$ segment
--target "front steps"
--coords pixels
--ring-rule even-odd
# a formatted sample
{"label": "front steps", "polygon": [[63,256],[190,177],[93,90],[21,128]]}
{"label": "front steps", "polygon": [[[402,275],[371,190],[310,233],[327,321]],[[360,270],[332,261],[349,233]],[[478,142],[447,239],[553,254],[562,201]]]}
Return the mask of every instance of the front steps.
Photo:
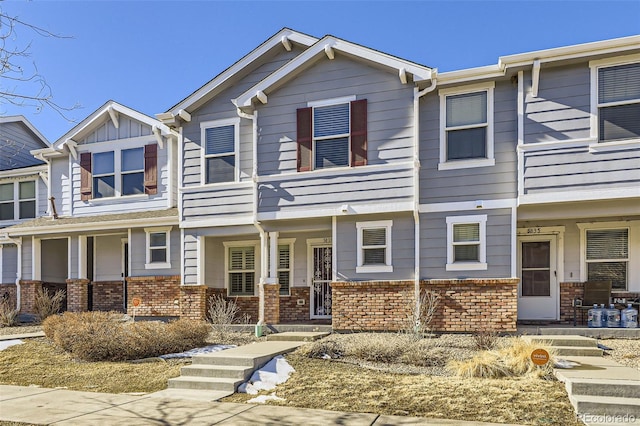
{"label": "front steps", "polygon": [[585,424],[596,425],[599,419],[605,419],[609,416],[625,416],[640,419],[640,370],[623,366],[608,358],[602,357],[603,351],[597,348],[597,340],[581,336],[539,335],[541,336],[522,336],[524,340],[543,342],[552,347],[558,357],[580,364],[572,369],[556,369],[555,374],[559,381],[564,382],[570,401],[579,417],[586,420]]}

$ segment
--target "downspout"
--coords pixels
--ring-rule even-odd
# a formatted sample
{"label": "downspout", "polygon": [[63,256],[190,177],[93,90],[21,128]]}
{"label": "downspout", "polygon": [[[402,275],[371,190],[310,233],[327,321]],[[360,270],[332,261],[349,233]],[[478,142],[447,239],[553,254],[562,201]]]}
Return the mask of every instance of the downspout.
{"label": "downspout", "polygon": [[17,267],[15,285],[16,283],[16,309],[19,313],[21,309],[21,287],[20,282],[22,279],[22,236],[16,239],[12,238],[7,238],[11,241],[16,245],[17,251]]}
{"label": "downspout", "polygon": [[419,326],[418,322],[421,308],[420,303],[420,266],[421,262],[420,243],[420,217],[419,213],[420,201],[420,154],[419,123],[420,119],[419,114],[419,102],[420,98],[433,91],[437,85],[437,69],[432,69],[431,74],[431,85],[421,91],[416,87],[414,87],[414,121],[413,125],[414,139],[414,177],[413,175],[414,199],[413,213],[414,219],[414,295],[416,305],[414,323],[415,327]]}
{"label": "downspout", "polygon": [[252,220],[253,224],[260,234],[260,243],[261,263],[259,285],[259,302],[258,321],[255,327],[255,333],[259,338],[263,333],[262,329],[265,324],[265,307],[264,284],[266,281],[266,259],[267,235],[264,229],[258,220],[257,216],[258,196],[258,171],[257,150],[258,127],[257,123],[258,115],[258,111],[254,109],[253,114],[247,114],[237,107],[236,111],[239,117],[252,120],[253,137],[252,150],[252,193],[253,191]]}

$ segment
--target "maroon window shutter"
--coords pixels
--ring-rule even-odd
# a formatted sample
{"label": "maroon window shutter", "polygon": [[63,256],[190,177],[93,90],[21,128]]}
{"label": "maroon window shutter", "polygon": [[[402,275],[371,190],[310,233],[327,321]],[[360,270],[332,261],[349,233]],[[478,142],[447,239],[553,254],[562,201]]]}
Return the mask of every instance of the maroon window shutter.
{"label": "maroon window shutter", "polygon": [[152,144],[144,146],[144,181],[145,193],[151,195],[157,194],[157,144]]}
{"label": "maroon window shutter", "polygon": [[81,178],[80,193],[81,191],[81,200],[84,201],[91,199],[92,193],[92,153],[81,153],[80,156]]}
{"label": "maroon window shutter", "polygon": [[312,167],[312,108],[308,107],[309,108],[303,108],[297,109],[297,171],[309,171]]}
{"label": "maroon window shutter", "polygon": [[351,104],[351,156],[352,154],[351,162],[352,166],[360,166],[367,165],[367,99],[352,101]]}

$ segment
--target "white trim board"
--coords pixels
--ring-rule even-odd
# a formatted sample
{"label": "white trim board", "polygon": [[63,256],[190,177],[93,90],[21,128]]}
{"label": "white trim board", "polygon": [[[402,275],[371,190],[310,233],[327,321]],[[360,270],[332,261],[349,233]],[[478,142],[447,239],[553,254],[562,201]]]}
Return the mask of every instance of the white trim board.
{"label": "white trim board", "polygon": [[419,206],[419,213],[426,213],[449,212],[474,210],[478,211],[496,209],[508,209],[516,207],[517,203],[517,199],[513,198],[507,198],[505,199],[483,200],[456,202],[443,203],[421,204]]}

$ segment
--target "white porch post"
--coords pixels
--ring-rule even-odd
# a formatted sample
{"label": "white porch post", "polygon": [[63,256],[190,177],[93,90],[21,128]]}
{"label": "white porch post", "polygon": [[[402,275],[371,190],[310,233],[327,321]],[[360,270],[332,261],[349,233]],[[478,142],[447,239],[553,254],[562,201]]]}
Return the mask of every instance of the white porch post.
{"label": "white porch post", "polygon": [[277,250],[278,246],[278,232],[269,232],[269,254],[270,252],[269,261],[269,277],[267,281],[268,284],[275,284],[279,281],[277,280],[278,254]]}
{"label": "white porch post", "polygon": [[31,279],[37,281],[41,280],[41,239],[34,237],[32,239],[32,275]]}

